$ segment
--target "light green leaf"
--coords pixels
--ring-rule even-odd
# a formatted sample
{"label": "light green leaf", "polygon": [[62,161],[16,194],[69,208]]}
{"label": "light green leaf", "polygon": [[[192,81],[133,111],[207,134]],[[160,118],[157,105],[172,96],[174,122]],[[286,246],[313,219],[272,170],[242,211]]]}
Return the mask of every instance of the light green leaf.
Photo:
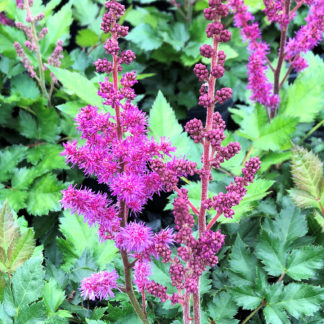
{"label": "light green leaf", "polygon": [[99,41],[99,37],[96,33],[89,29],[81,29],[83,30],[79,30],[77,35],[76,38],[76,43],[81,47],[89,47],[94,45]]}
{"label": "light green leaf", "polygon": [[72,14],[71,5],[72,4],[68,3],[63,6],[60,10],[49,18],[47,22],[47,26],[55,26],[55,28],[50,28],[41,45],[41,51],[46,55],[50,55],[50,52],[56,42],[60,39],[65,39],[69,37],[70,33],[70,26],[72,23]]}
{"label": "light green leaf", "polygon": [[60,288],[56,281],[52,278],[50,278],[49,282],[48,282],[44,285],[43,294],[43,300],[48,314],[54,314],[65,299],[65,295],[64,291]]}
{"label": "light green leaf", "polygon": [[314,55],[312,52],[308,52],[305,56],[308,63],[309,67],[300,73],[294,83],[288,87],[287,91],[280,107],[280,114],[287,116],[291,116],[299,118],[300,122],[312,122],[319,111],[323,110],[324,98],[324,86],[322,81],[324,77],[324,64],[322,59],[318,55]]}
{"label": "light green leaf", "polygon": [[81,26],[85,26],[91,24],[96,18],[98,14],[99,10],[98,5],[94,2],[90,0],[82,0],[82,2],[81,2],[77,0],[73,0],[73,14],[75,17],[79,22]]}
{"label": "light green leaf", "polygon": [[173,25],[169,26],[169,29],[159,34],[163,37],[164,42],[165,42],[171,45],[176,51],[180,51],[184,46],[186,42],[189,38],[190,36],[184,23],[182,23],[178,22]]}
{"label": "light green leaf", "polygon": [[112,241],[108,240],[99,244],[99,240],[97,230],[97,228],[93,226],[91,228],[83,221],[83,217],[79,216],[73,215],[67,211],[64,211],[64,216],[60,220],[60,229],[62,233],[65,237],[71,248],[71,251],[66,251],[67,253],[65,258],[66,268],[72,265],[77,257],[80,257],[87,247],[93,253],[94,257],[99,265],[100,269],[104,269],[107,264],[113,259],[117,251]]}
{"label": "light green leaf", "polygon": [[129,34],[127,35],[126,39],[132,42],[136,43],[136,45],[140,47],[143,51],[150,51],[158,48],[162,45],[163,41],[157,32],[153,30],[153,29],[150,25],[142,23],[131,30]]}
{"label": "light green leaf", "polygon": [[62,182],[58,181],[55,175],[51,174],[47,174],[40,178],[35,181],[28,194],[27,203],[27,211],[31,214],[37,216],[46,215],[50,211],[60,211],[61,207],[59,202],[61,198],[61,191],[65,187]]}
{"label": "light green leaf", "polygon": [[169,104],[164,96],[160,90],[157,96],[150,111],[149,121],[150,129],[149,135],[153,136],[157,140],[159,141],[161,137],[165,137],[169,139],[172,144],[177,148],[176,152],[177,156],[181,156],[185,155],[185,157],[199,164],[201,155],[200,150],[200,146],[196,144],[183,132],[182,127],[179,123],[175,115],[174,111]]}
{"label": "light green leaf", "polygon": [[14,145],[1,150],[0,153],[0,181],[3,182],[9,179],[13,170],[18,164],[20,162],[25,158],[26,151],[28,150],[28,147],[21,145]]}
{"label": "light green leaf", "polygon": [[49,67],[51,71],[63,85],[68,91],[66,92],[74,94],[84,101],[85,103],[94,105],[100,108],[102,107],[102,100],[98,95],[96,86],[84,76],[81,74],[76,72],[72,72],[61,68]]}

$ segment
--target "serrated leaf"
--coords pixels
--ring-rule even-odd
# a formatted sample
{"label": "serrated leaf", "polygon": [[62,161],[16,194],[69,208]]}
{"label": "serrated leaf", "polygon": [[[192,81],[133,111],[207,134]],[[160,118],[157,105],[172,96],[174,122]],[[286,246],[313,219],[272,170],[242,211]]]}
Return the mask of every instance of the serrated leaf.
{"label": "serrated leaf", "polygon": [[298,238],[304,236],[307,232],[307,224],[305,216],[296,208],[289,199],[286,206],[281,210],[279,215],[272,222],[266,219],[263,225],[264,231],[270,233],[275,236],[278,236],[282,244],[288,247]]}
{"label": "serrated leaf", "polygon": [[232,320],[232,323],[238,323],[238,320],[234,320],[233,318],[237,312],[238,311],[238,307],[236,305],[233,301],[231,295],[225,292],[221,292],[214,297],[212,302],[208,303],[207,308],[208,306],[208,312],[211,318],[217,323],[223,323],[223,320]]}
{"label": "serrated leaf", "polygon": [[13,145],[0,151],[0,181],[3,182],[9,179],[11,175],[12,171],[18,164],[20,162],[25,158],[26,151],[28,150],[28,147],[21,145]]}
{"label": "serrated leaf", "polygon": [[324,86],[322,81],[324,77],[324,64],[322,59],[318,55],[314,55],[312,52],[308,52],[305,56],[308,63],[309,67],[300,73],[292,85],[289,86],[282,101],[283,103],[280,107],[280,114],[287,116],[299,117],[300,122],[312,122],[317,114],[319,112],[323,109],[324,99]]}
{"label": "serrated leaf", "polygon": [[58,181],[55,175],[51,174],[47,174],[42,177],[36,180],[30,190],[28,194],[27,205],[27,211],[31,214],[38,216],[45,215],[50,211],[60,211],[61,207],[59,202],[61,198],[61,192],[65,187],[62,182]]}
{"label": "serrated leaf", "polygon": [[285,262],[286,255],[286,251],[284,246],[280,240],[280,237],[272,234],[262,230],[259,241],[256,246],[255,254],[261,261],[265,265],[265,269],[270,275],[275,276],[280,276],[285,270],[286,260]]}
{"label": "serrated leaf", "polygon": [[60,39],[65,39],[69,37],[70,33],[70,26],[72,23],[72,14],[71,5],[69,2],[60,9],[60,10],[49,18],[47,22],[47,26],[55,26],[55,28],[50,28],[41,45],[41,51],[46,55],[50,55],[50,51],[54,46],[55,43]]}
{"label": "serrated leaf", "polygon": [[[19,229],[15,222],[14,217],[8,203],[6,202],[5,202],[0,210],[0,246],[3,250],[5,254],[6,254],[9,247],[12,243],[14,241],[19,237]],[[1,260],[4,261],[6,260]]]}
{"label": "serrated leaf", "polygon": [[94,45],[98,43],[99,39],[99,37],[96,33],[89,29],[83,29],[79,31],[76,37],[76,43],[81,47],[89,47]]}
{"label": "serrated leaf", "polygon": [[25,306],[20,309],[15,319],[15,323],[18,324],[36,324],[44,322],[45,319],[46,321],[46,314],[45,309],[43,303],[40,301],[29,305]]}
{"label": "serrated leaf", "polygon": [[253,143],[254,147],[264,150],[279,150],[283,144],[287,144],[295,130],[295,128],[298,123],[298,119],[296,118],[278,115],[278,116],[272,119],[271,122],[264,125],[261,130],[260,135]]}
{"label": "serrated leaf", "polygon": [[52,278],[50,278],[49,282],[48,282],[44,285],[43,294],[43,300],[48,314],[54,314],[65,299],[65,294],[63,290],[59,287],[56,281]]}
{"label": "serrated leaf", "polygon": [[324,248],[320,246],[306,246],[300,249],[296,249],[292,251],[287,260],[287,275],[296,280],[308,279],[312,278],[315,274],[315,270],[321,269],[324,264]]}
{"label": "serrated leaf", "polygon": [[15,168],[13,174],[11,181],[11,186],[15,189],[26,190],[34,180],[37,175],[37,174],[33,168]]}
{"label": "serrated leaf", "polygon": [[258,296],[251,286],[243,286],[239,287],[228,287],[229,291],[236,303],[244,309],[249,310],[253,310],[259,306],[262,301],[262,297]]}
{"label": "serrated leaf", "polygon": [[282,297],[282,300],[277,303],[278,307],[283,307],[287,312],[296,318],[299,318],[303,315],[310,316],[314,314],[320,308],[320,304],[324,297],[324,289],[320,287],[313,286],[306,284],[289,283],[284,289]]}
{"label": "serrated leaf", "polygon": [[175,113],[160,90],[157,96],[150,111],[149,121],[150,129],[149,135],[152,135],[155,139],[159,141],[161,137],[165,137],[169,139],[174,146],[178,148],[176,152],[177,156],[181,156],[185,155],[189,159],[193,160],[199,164],[201,158],[200,147],[189,138],[185,132],[184,134],[182,127],[179,123],[175,115]]}
{"label": "serrated leaf", "polygon": [[34,251],[35,247],[34,234],[32,230],[33,229],[28,229],[25,233],[10,244],[8,251],[8,257],[9,265],[8,270],[12,271],[16,271],[22,264],[31,257]]}
{"label": "serrated leaf", "polygon": [[37,300],[41,297],[44,284],[44,276],[45,274],[42,265],[43,258],[39,257],[34,257],[29,260],[25,262],[23,266],[19,267],[18,269],[12,277],[12,289],[14,297],[16,307],[21,308]]}
{"label": "serrated leaf", "polygon": [[68,91],[70,93],[74,94],[84,101],[85,103],[97,106],[98,108],[102,107],[102,100],[98,95],[96,86],[84,76],[81,73],[73,72],[63,69],[49,66],[49,68],[52,72]]}
{"label": "serrated leaf", "polygon": [[323,165],[319,158],[312,152],[298,146],[294,146],[292,150],[291,170],[293,179],[296,189],[290,190],[290,195],[294,200],[298,206],[303,207],[313,207],[319,203],[322,191],[324,193],[324,186]]}
{"label": "serrated leaf", "polygon": [[67,211],[64,211],[64,216],[60,220],[60,230],[67,240],[62,240],[68,244],[61,243],[61,249],[66,252],[65,260],[66,268],[70,267],[75,261],[78,256],[79,258],[87,248],[92,251],[95,259],[101,270],[104,269],[107,264],[113,259],[118,250],[115,247],[113,242],[108,240],[99,244],[98,232],[96,226],[89,227],[83,220],[82,216],[73,215]]}
{"label": "serrated leaf", "polygon": [[162,45],[163,41],[163,40],[158,33],[156,33],[150,25],[143,23],[137,26],[130,31],[126,38],[129,41],[136,43],[136,45],[140,47],[143,51],[150,51],[158,48]]}
{"label": "serrated leaf", "polygon": [[255,257],[248,249],[241,239],[239,235],[237,235],[234,245],[233,245],[229,263],[230,267],[230,278],[231,282],[235,285],[247,285],[252,284],[255,280],[255,271],[257,263],[257,259]]}

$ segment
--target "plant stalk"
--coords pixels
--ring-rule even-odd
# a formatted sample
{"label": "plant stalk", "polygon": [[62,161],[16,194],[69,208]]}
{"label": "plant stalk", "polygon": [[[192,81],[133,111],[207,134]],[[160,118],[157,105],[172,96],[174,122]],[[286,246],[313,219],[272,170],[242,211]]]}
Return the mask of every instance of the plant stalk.
{"label": "plant stalk", "polygon": [[39,48],[39,44],[36,30],[35,26],[35,22],[32,19],[32,14],[30,9],[28,0],[24,0],[24,5],[26,9],[27,15],[28,18],[29,16],[31,20],[30,25],[31,23],[31,29],[33,37],[33,40],[35,44],[35,49],[38,67],[39,73],[39,85],[44,96],[47,100],[49,100],[49,96],[46,87],[45,77],[44,68]]}

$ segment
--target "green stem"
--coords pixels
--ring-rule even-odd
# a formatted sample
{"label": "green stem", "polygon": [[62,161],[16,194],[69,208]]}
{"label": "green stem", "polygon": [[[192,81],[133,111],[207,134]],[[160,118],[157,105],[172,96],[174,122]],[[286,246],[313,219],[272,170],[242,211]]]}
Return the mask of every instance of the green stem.
{"label": "green stem", "polygon": [[241,167],[245,167],[244,166],[247,160],[251,154],[254,148],[253,143],[247,152],[245,156],[241,165]]}
{"label": "green stem", "polygon": [[308,137],[324,124],[324,119],[318,123],[298,142],[298,145],[302,144]]}
{"label": "green stem", "polygon": [[248,323],[248,322],[258,311],[264,307],[263,301],[258,307],[245,318],[241,324],[245,324]]}

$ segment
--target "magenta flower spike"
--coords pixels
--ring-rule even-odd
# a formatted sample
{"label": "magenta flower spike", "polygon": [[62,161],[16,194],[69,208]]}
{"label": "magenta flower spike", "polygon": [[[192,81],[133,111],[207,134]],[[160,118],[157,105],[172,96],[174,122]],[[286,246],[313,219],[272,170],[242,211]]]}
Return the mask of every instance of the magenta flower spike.
{"label": "magenta flower spike", "polygon": [[[266,107],[269,119],[275,117],[278,111],[280,102],[279,91],[285,81],[293,69],[298,73],[307,67],[307,63],[301,55],[311,50],[323,39],[324,25],[324,4],[322,0],[303,0],[296,2],[295,8],[291,8],[292,0],[264,0],[265,7],[264,12],[271,23],[277,23],[281,29],[280,43],[278,54],[278,62],[276,67],[272,66],[267,57],[271,46],[262,40],[261,32],[259,26],[254,17],[249,11],[243,0],[230,0],[230,4],[231,8],[234,13],[234,20],[235,26],[241,29],[241,33],[243,40],[248,42],[248,50],[250,55],[247,66],[248,74],[248,87],[251,91],[251,100],[258,102]],[[299,7],[304,4],[309,5],[309,10],[308,15],[305,19],[306,25],[302,26],[295,36],[289,39],[287,36],[289,23],[293,20]],[[280,80],[280,72],[285,61],[289,66],[286,75]],[[267,76],[268,68],[270,68],[274,75],[274,82],[270,82]]]}

